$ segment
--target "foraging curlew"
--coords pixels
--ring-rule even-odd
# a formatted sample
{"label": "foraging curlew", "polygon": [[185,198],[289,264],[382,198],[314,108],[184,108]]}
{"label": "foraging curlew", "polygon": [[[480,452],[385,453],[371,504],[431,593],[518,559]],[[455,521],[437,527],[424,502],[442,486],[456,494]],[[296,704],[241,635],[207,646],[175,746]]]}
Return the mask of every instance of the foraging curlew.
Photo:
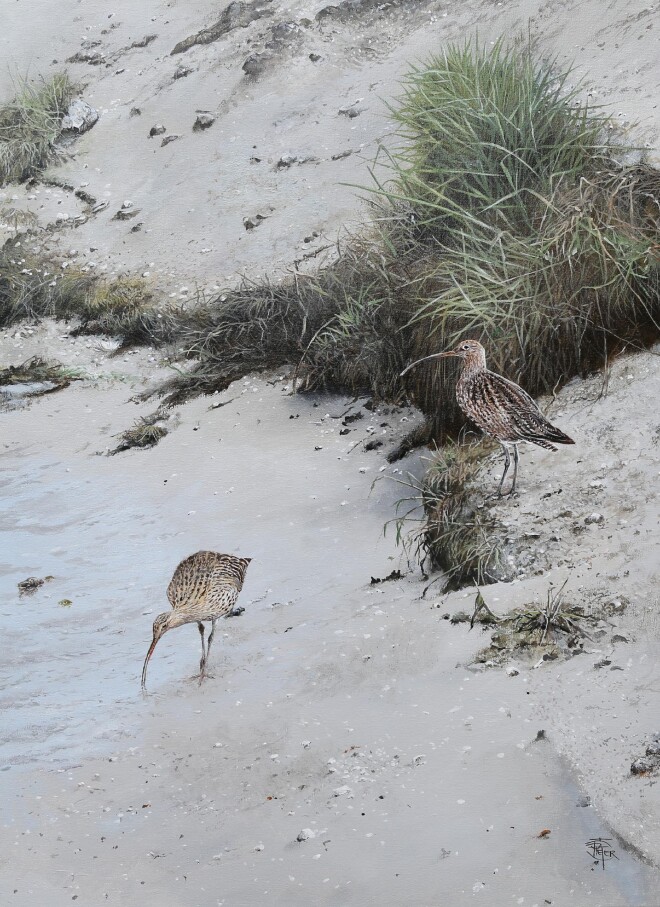
{"label": "foraging curlew", "polygon": [[[146,690],[146,677],[149,660],[160,638],[169,630],[187,623],[197,622],[202,642],[202,657],[200,663],[200,684],[205,675],[207,662],[217,619],[241,612],[233,609],[242,588],[246,572],[251,559],[208,551],[200,551],[182,560],[176,569],[167,589],[167,596],[173,610],[158,615],[153,624],[153,639],[144,663],[142,675],[142,689]],[[205,648],[204,635],[205,629],[203,621],[211,621],[212,628]]]}
{"label": "foraging curlew", "polygon": [[543,416],[534,400],[518,385],[486,368],[485,350],[477,340],[467,340],[460,343],[454,350],[433,354],[410,364],[400,375],[404,375],[415,365],[428,359],[455,357],[463,360],[463,368],[456,387],[456,398],[461,409],[483,432],[498,440],[503,449],[505,457],[504,471],[498,487],[498,495],[501,496],[504,479],[510,466],[510,453],[507,445],[512,443],[514,451],[514,471],[513,482],[509,494],[515,492],[519,457],[518,442],[526,441],[556,452],[552,442],[562,444],[574,444],[573,440],[553,425]]}

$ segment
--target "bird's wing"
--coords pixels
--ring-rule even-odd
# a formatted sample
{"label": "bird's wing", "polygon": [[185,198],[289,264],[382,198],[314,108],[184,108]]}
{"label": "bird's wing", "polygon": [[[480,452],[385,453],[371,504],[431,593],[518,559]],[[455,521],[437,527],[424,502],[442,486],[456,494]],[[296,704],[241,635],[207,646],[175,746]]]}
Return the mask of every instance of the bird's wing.
{"label": "bird's wing", "polygon": [[474,378],[469,401],[472,405],[468,413],[479,426],[489,433],[502,440],[526,440],[538,443],[552,441],[567,443],[569,439],[543,416],[536,403],[527,392],[513,382],[493,372],[485,371]]}

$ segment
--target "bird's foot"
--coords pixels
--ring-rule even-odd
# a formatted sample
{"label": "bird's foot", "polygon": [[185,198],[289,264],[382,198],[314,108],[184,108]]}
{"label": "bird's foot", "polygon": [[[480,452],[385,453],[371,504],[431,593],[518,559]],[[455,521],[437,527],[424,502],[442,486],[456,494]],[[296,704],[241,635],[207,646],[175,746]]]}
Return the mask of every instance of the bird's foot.
{"label": "bird's foot", "polygon": [[198,686],[201,686],[202,682],[207,679],[214,679],[214,674],[207,670],[205,670],[193,675],[188,678],[189,682],[197,682]]}

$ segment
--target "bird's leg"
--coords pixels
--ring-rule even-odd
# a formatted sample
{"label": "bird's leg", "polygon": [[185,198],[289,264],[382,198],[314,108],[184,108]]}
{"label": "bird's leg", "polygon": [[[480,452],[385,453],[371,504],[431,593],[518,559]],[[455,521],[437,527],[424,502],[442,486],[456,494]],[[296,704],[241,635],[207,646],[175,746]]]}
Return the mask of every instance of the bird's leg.
{"label": "bird's leg", "polygon": [[210,651],[211,644],[214,636],[216,623],[215,618],[212,621],[212,628],[207,640],[206,655],[203,664],[200,668],[200,685],[202,681],[207,675],[206,672],[206,668]]}
{"label": "bird's leg", "polygon": [[504,480],[510,466],[510,455],[508,449],[504,443],[500,442],[502,448],[504,452],[505,460],[505,464],[504,469],[498,488],[498,497],[502,497],[502,489]]}
{"label": "bird's leg", "polygon": [[205,629],[204,624],[200,621],[198,621],[198,626],[201,638],[202,650],[202,657],[200,661],[200,675],[204,673],[204,668],[207,655],[207,651],[205,648],[205,644],[204,639]]}
{"label": "bird's leg", "polygon": [[517,474],[518,470],[519,458],[519,453],[518,444],[514,444],[514,466],[513,481],[512,486],[509,493],[512,494],[515,492],[516,488]]}

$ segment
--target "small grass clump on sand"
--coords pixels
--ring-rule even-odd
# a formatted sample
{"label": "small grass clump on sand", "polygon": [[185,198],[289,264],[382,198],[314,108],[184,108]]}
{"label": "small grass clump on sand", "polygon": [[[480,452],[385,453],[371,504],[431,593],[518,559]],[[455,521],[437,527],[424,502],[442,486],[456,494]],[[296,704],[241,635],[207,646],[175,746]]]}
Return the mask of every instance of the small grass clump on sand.
{"label": "small grass clump on sand", "polygon": [[0,107],[0,186],[8,182],[21,182],[46,167],[53,154],[53,146],[61,131],[61,122],[75,93],[75,87],[65,73],[57,73],[51,78],[36,84],[23,83],[13,100]]}
{"label": "small grass clump on sand", "polygon": [[591,638],[584,625],[596,623],[607,615],[607,608],[588,609],[567,601],[564,592],[566,581],[560,589],[549,588],[545,605],[532,603],[513,609],[501,617],[496,616],[488,607],[480,591],[477,592],[474,611],[471,618],[462,616],[460,621],[451,619],[454,623],[469,619],[471,628],[477,623],[496,627],[492,633],[490,645],[477,655],[475,661],[492,665],[499,664],[509,659],[513,653],[527,649],[535,658],[540,653],[545,660],[570,656],[575,649],[581,649],[585,638]]}
{"label": "small grass clump on sand", "polygon": [[[398,503],[399,514],[395,520],[398,540],[418,559],[423,567],[426,561],[444,572],[445,592],[470,583],[485,584],[510,578],[505,568],[503,555],[496,537],[497,523],[484,506],[484,500],[479,485],[479,479],[484,468],[489,448],[488,443],[455,444],[450,443],[436,453],[421,483],[413,478],[400,482],[412,490],[412,494]],[[404,514],[399,511],[408,504],[410,509]],[[423,509],[421,520],[418,514],[420,503]],[[415,526],[408,530],[411,521]]]}
{"label": "small grass clump on sand", "polygon": [[110,456],[133,448],[146,449],[156,446],[161,439],[167,435],[169,430],[167,426],[168,417],[162,411],[158,410],[148,416],[139,418],[132,427],[121,434],[118,445],[108,452]]}

